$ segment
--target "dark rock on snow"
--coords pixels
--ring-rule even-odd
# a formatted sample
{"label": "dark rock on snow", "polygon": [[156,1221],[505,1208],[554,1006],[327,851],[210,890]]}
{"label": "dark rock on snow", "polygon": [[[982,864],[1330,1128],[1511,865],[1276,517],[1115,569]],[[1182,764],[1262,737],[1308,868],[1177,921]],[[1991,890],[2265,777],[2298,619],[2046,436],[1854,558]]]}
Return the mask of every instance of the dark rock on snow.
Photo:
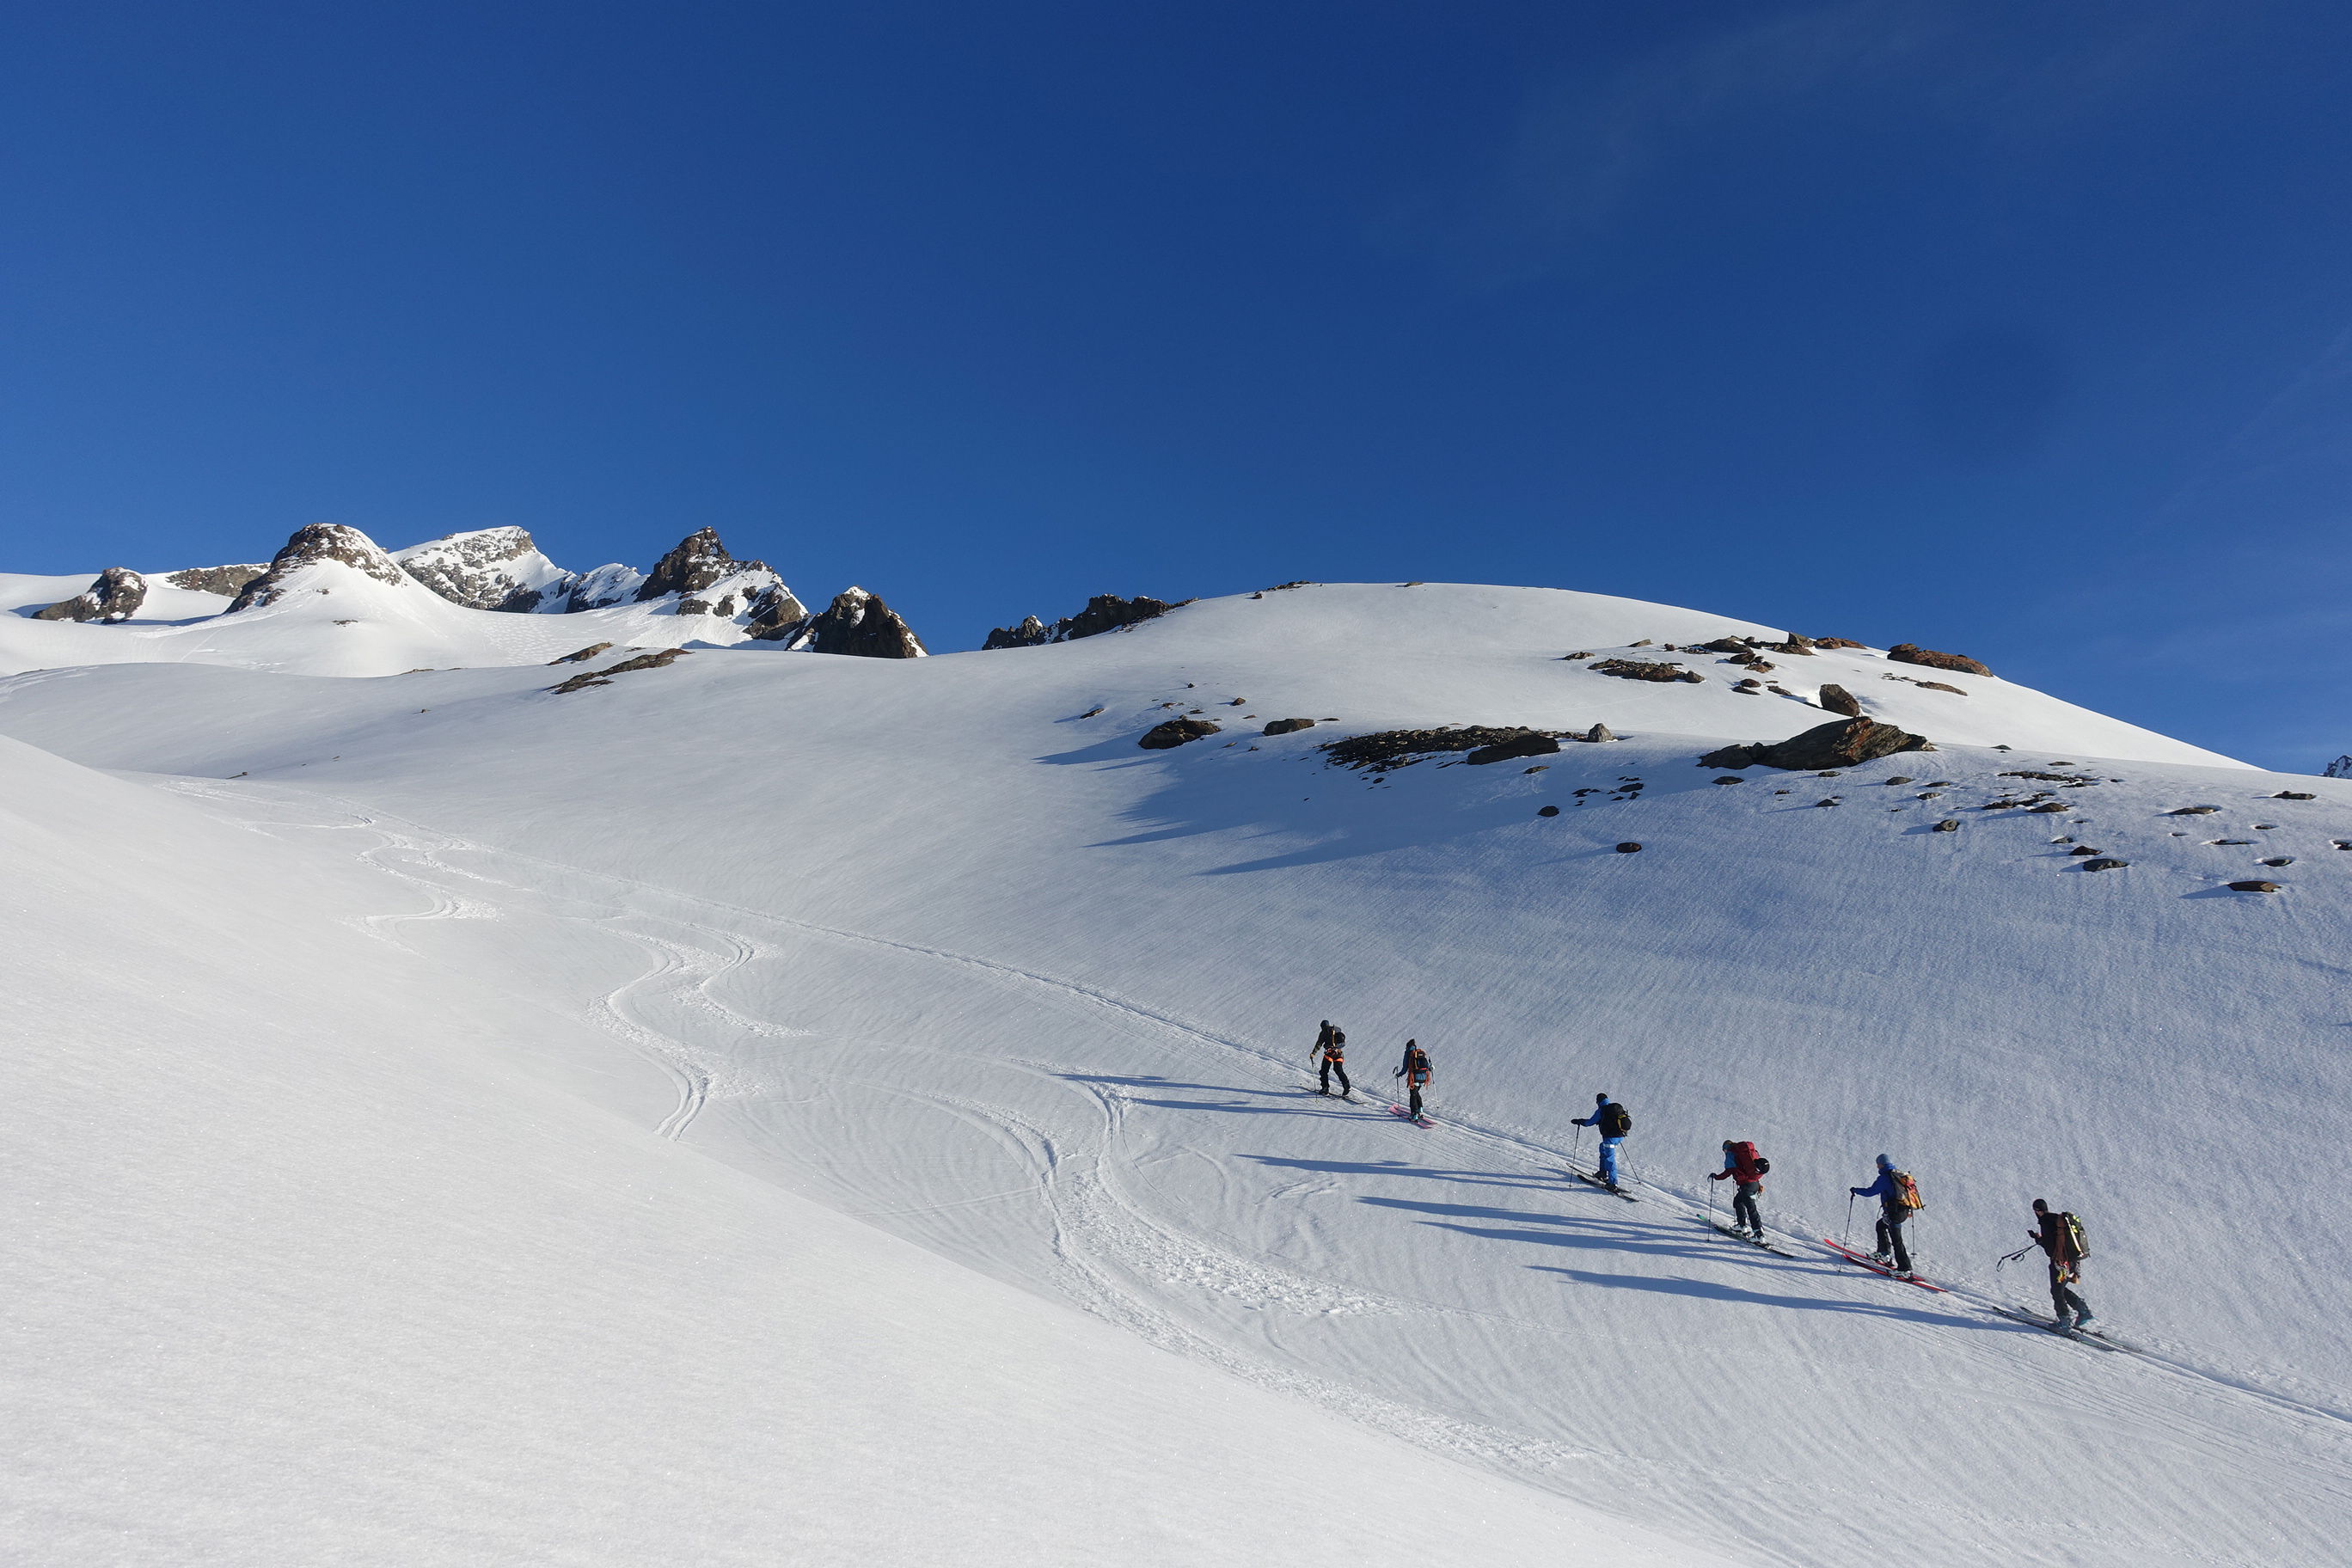
{"label": "dark rock on snow", "polygon": [[762,640],[784,640],[789,649],[870,658],[904,658],[924,657],[926,650],[907,624],[878,597],[855,585],[837,595],[826,611],[764,635]]}
{"label": "dark rock on snow", "polygon": [[1559,806],[1548,805],[1539,808],[1538,813],[1538,816],[1549,817],[1559,815]]}
{"label": "dark rock on snow", "polygon": [[1591,671],[1618,678],[1661,682],[1676,681],[1699,682],[1706,679],[1697,672],[1682,669],[1678,662],[1641,659],[1612,658],[1599,661],[1587,667]]}
{"label": "dark rock on snow", "polygon": [[1560,747],[1558,740],[1547,734],[1531,732],[1514,739],[1473,750],[1464,758],[1467,763],[1480,765],[1520,758],[1559,752]]}
{"label": "dark rock on snow", "polygon": [[1155,750],[1172,749],[1198,739],[1219,732],[1220,726],[1204,720],[1180,717],[1157,725],[1139,739],[1138,744],[1141,749]]}
{"label": "dark rock on snow", "polygon": [[2315,794],[2305,792],[2281,791],[2270,798],[2305,801],[2315,799]]}
{"label": "dark rock on snow", "polygon": [[147,583],[142,575],[126,568],[108,567],[80,595],[35,611],[33,618],[37,620],[117,623],[129,619],[140,608],[147,594]]}
{"label": "dark rock on snow", "polygon": [[1723,747],[1699,759],[1702,766],[1740,770],[1759,764],[1793,771],[1850,766],[1901,752],[1933,749],[1925,739],[1894,726],[1865,718],[1847,718],[1816,727],[1776,744],[1763,742]]}
{"label": "dark rock on snow", "polygon": [[585,660],[611,648],[614,645],[608,641],[595,643],[572,653],[549,661],[550,666],[575,663]]}
{"label": "dark rock on snow", "polygon": [[1990,677],[1992,673],[1988,667],[1978,661],[1960,655],[1920,648],[1916,644],[1897,644],[1888,650],[1887,658],[1896,662]]}
{"label": "dark rock on snow", "polygon": [[2231,890],[2262,894],[2276,893],[2282,890],[2280,884],[2265,880],[2242,880],[2230,882],[2229,886]]}
{"label": "dark rock on snow", "polygon": [[2081,868],[2084,871],[2102,871],[2109,869],[2123,868],[2130,863],[2121,859],[2110,858],[2095,858],[2083,861]]}
{"label": "dark rock on snow", "polygon": [[1824,710],[1850,717],[1863,717],[1864,710],[1858,700],[1839,684],[1825,684],[1819,689],[1816,700]]}
{"label": "dark rock on snow", "polygon": [[563,694],[593,686],[609,684],[611,676],[667,667],[689,651],[679,648],[667,648],[627,658],[601,671],[583,672],[547,689],[555,694]]}
{"label": "dark rock on snow", "polygon": [[1523,727],[1464,726],[1440,729],[1383,731],[1325,742],[1319,748],[1337,765],[1381,771],[1406,765],[1424,756],[1454,752],[1467,752],[1516,741],[1529,735],[1546,733]]}
{"label": "dark rock on snow", "polygon": [[1617,737],[1605,724],[1596,722],[1583,738],[1588,742],[1604,742],[1616,741]]}
{"label": "dark rock on snow", "polygon": [[1270,721],[1263,727],[1262,735],[1272,736],[1291,733],[1313,727],[1317,721],[1306,718],[1287,718]]}
{"label": "dark rock on snow", "polygon": [[1644,847],[1640,842],[1627,841],[1615,845],[1615,851],[1621,854],[1639,853]]}
{"label": "dark rock on snow", "polygon": [[1947,819],[1936,823],[1931,831],[1941,833],[1958,832],[1961,825],[1958,820]]}

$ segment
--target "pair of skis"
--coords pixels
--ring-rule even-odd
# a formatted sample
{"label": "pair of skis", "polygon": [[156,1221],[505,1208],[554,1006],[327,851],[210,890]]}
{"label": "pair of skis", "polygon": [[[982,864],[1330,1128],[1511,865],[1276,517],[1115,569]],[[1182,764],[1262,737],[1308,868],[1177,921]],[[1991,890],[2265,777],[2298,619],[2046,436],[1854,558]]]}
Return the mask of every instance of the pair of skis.
{"label": "pair of skis", "polygon": [[[2105,1352],[2134,1352],[2139,1348],[2095,1330],[2084,1329],[2002,1303],[1990,1303],[1989,1310],[2000,1316]],[[1870,1255],[1861,1254],[1839,1243],[1822,1237],[1822,1245],[1839,1256],[1879,1274],[1940,1293],[1948,1293],[1945,1288],[1913,1275],[1901,1274]]]}
{"label": "pair of skis", "polygon": [[1424,1115],[1417,1114],[1402,1106],[1391,1105],[1388,1109],[1391,1114],[1424,1130],[1430,1129],[1434,1124]]}

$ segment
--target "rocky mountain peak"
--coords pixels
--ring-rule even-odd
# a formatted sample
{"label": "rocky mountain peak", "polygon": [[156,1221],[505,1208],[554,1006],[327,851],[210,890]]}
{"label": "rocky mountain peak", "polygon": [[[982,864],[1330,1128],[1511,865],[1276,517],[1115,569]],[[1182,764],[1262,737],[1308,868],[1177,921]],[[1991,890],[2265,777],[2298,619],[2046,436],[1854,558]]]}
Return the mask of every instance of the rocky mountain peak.
{"label": "rocky mountain peak", "polygon": [[723,579],[742,572],[769,570],[761,561],[738,561],[730,554],[714,528],[705,527],[686,537],[658,561],[635,592],[636,600],[646,601],[672,594],[693,595],[712,587]]}
{"label": "rocky mountain peak", "polygon": [[1190,600],[1171,604],[1143,595],[1129,599],[1111,595],[1094,595],[1077,615],[1063,617],[1049,627],[1033,614],[1016,626],[992,630],[983,643],[983,650],[1028,647],[1076,639],[1116,630],[1163,615]]}
{"label": "rocky mountain peak", "polygon": [[80,595],[35,611],[33,618],[37,620],[115,623],[130,619],[142,605],[148,591],[147,582],[140,574],[122,567],[108,567]]}
{"label": "rocky mountain peak", "polygon": [[879,597],[854,585],[836,596],[825,611],[765,634],[754,633],[761,640],[783,640],[791,650],[875,658],[902,658],[926,657],[928,652],[908,624]]}
{"label": "rocky mountain peak", "polygon": [[520,613],[565,606],[549,601],[567,597],[573,580],[540,552],[529,532],[520,527],[503,526],[446,535],[430,542],[391,552],[391,556],[411,577],[448,601],[471,608]]}
{"label": "rocky mountain peak", "polygon": [[341,563],[390,586],[407,586],[412,581],[393,558],[363,532],[345,525],[326,523],[308,525],[297,531],[276,554],[268,569],[242,589],[226,614],[275,603],[283,594],[289,578],[304,568],[327,561]]}

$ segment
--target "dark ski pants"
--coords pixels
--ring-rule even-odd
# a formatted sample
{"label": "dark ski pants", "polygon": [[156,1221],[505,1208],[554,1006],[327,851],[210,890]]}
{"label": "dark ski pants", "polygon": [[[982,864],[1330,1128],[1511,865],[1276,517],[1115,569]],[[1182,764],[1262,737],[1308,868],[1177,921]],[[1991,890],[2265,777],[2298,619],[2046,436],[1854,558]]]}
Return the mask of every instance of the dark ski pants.
{"label": "dark ski pants", "polygon": [[1339,1081],[1342,1096],[1351,1092],[1351,1085],[1341,1062],[1327,1058],[1321,1061],[1318,1086],[1320,1092],[1328,1093],[1331,1078],[1336,1071]]}
{"label": "dark ski pants", "polygon": [[1761,1183],[1738,1183],[1732,1206],[1735,1217],[1735,1226],[1746,1226],[1759,1234],[1763,1230],[1758,1201],[1761,1189]]}
{"label": "dark ski pants", "polygon": [[1422,1085],[1414,1082],[1408,1082],[1409,1099],[1409,1112],[1415,1117],[1421,1116],[1423,1107],[1422,1091]]}
{"label": "dark ski pants", "polygon": [[1907,1211],[1899,1215],[1883,1211],[1877,1226],[1878,1252],[1882,1255],[1891,1253],[1896,1268],[1907,1272],[1911,1270],[1912,1265],[1903,1234],[1903,1228],[1909,1216]]}
{"label": "dark ski pants", "polygon": [[2049,1279],[2054,1315],[2063,1324],[2074,1317],[2089,1315],[2089,1310],[2083,1297],[2072,1288],[2063,1265],[2053,1262],[2050,1265]]}

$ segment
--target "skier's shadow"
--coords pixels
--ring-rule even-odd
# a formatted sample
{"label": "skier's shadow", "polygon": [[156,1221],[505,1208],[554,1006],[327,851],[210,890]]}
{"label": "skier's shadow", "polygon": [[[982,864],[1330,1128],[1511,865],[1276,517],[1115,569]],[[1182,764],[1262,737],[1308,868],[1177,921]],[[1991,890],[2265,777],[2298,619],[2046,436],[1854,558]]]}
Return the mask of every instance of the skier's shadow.
{"label": "skier's shadow", "polygon": [[1127,1095],[1125,1102],[1142,1107],[1255,1115],[1344,1116],[1367,1113],[1374,1107],[1361,1100],[1308,1104],[1307,1099],[1321,1099],[1301,1089],[1274,1089],[1171,1080],[1151,1075],[1131,1076],[1066,1073],[1055,1076],[1070,1081],[1173,1090],[1192,1090],[1253,1098],[1276,1103],[1251,1103],[1246,1100],[1213,1102]]}
{"label": "skier's shadow", "polygon": [[[1699,1245],[1696,1238],[1633,1220],[1609,1220],[1582,1215],[1559,1215],[1360,1195],[1356,1201],[1367,1205],[1430,1215],[1453,1215],[1459,1219],[1427,1218],[1421,1224],[1482,1239],[1525,1242],[1551,1247],[1696,1258],[1713,1256],[1716,1249]],[[1458,1223],[1471,1218],[1515,1222],[1512,1229]],[[1549,1226],[1554,1229],[1523,1228],[1532,1225]]]}
{"label": "skier's shadow", "polygon": [[1553,1176],[1533,1172],[1525,1173],[1412,1166],[1402,1162],[1349,1162],[1245,1154],[1244,1158],[1267,1166],[1336,1174],[1404,1176],[1442,1181],[1455,1184],[1493,1186],[1516,1191],[1530,1191],[1566,1194],[1576,1194],[1580,1188],[1564,1176]]}
{"label": "skier's shadow", "polygon": [[1531,1271],[1555,1273],[1580,1284],[1772,1307],[1855,1315],[1945,1327],[2008,1332],[2013,1325],[1984,1319],[1879,1303],[1843,1301],[1748,1290],[1742,1288],[1696,1279],[1600,1273],[1547,1265],[1529,1265]]}

